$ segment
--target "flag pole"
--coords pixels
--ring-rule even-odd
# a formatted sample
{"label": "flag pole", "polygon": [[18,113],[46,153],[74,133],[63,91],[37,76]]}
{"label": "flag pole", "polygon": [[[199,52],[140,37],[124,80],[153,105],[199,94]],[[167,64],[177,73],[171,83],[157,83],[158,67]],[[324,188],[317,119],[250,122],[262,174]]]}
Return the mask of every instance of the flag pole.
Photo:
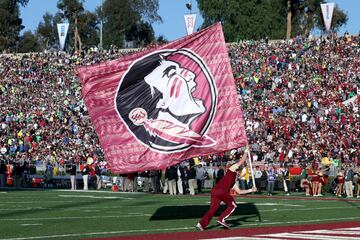
{"label": "flag pole", "polygon": [[249,160],[250,168],[252,179],[253,187],[256,187],[255,183],[254,172],[253,170],[251,157],[250,153],[250,149],[247,150]]}

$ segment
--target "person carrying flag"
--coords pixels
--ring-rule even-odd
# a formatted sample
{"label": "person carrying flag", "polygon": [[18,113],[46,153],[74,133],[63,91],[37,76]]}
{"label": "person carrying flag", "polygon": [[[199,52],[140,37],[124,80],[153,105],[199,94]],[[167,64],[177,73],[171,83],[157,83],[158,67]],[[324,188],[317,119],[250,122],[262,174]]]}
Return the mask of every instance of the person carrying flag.
{"label": "person carrying flag", "polygon": [[230,166],[225,175],[215,186],[211,191],[211,197],[210,208],[201,219],[197,224],[196,227],[198,230],[203,231],[210,222],[213,217],[220,206],[220,203],[223,202],[228,206],[223,213],[217,218],[217,222],[226,228],[231,228],[224,220],[232,214],[236,207],[236,203],[233,197],[229,193],[232,188],[239,194],[245,194],[255,192],[257,188],[253,187],[252,189],[245,190],[241,190],[237,185],[236,187],[235,182],[238,168],[244,164],[246,160],[247,154],[249,150],[248,144],[240,161]]}

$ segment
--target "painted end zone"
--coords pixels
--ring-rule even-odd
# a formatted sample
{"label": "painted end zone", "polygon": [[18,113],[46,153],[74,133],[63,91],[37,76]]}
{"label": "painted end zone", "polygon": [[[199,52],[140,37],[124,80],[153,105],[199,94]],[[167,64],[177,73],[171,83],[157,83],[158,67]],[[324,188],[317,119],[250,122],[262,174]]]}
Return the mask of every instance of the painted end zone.
{"label": "painted end zone", "polygon": [[252,240],[267,239],[333,239],[341,239],[345,240],[360,239],[360,221],[354,221],[350,222],[338,222],[332,223],[310,224],[291,226],[260,227],[252,228],[239,228],[228,230],[209,230],[202,232],[181,232],[158,234],[135,235],[104,238],[95,238],[99,240],[136,240],[158,240],[169,239],[173,240],[188,239],[244,239]]}

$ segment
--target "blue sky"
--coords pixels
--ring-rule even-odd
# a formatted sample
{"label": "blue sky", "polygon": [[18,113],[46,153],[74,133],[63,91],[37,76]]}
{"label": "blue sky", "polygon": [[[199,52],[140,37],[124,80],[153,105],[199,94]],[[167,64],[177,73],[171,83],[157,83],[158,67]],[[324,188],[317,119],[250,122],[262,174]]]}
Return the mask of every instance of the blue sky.
{"label": "blue sky", "polygon": [[[163,18],[163,23],[157,23],[153,24],[156,36],[162,35],[169,40],[173,40],[186,35],[186,31],[183,17],[184,13],[189,13],[184,4],[191,0],[159,0],[160,7],[158,13]],[[24,30],[35,30],[42,19],[42,16],[47,12],[54,14],[58,11],[56,7],[58,0],[30,0],[28,4],[25,8],[21,8],[21,17],[23,20]],[[340,30],[340,34],[343,34],[347,29],[350,34],[359,34],[360,28],[360,15],[358,11],[360,10],[360,0],[335,0],[334,3],[348,14],[349,19],[347,25]],[[97,7],[101,5],[101,0],[86,0],[84,5],[87,10],[92,11]],[[193,4],[193,12],[197,13],[196,29],[201,25],[203,20],[198,12],[196,0],[192,0]]]}

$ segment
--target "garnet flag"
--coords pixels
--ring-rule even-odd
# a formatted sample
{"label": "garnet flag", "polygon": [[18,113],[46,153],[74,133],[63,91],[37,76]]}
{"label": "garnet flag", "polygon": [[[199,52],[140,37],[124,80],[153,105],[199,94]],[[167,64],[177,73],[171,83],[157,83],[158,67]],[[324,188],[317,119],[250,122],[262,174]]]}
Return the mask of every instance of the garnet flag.
{"label": "garnet flag", "polygon": [[241,110],[224,39],[221,24],[218,23],[196,33],[153,49],[149,49],[113,60],[91,66],[78,67],[77,72],[82,84],[82,95],[108,161],[113,172],[120,173],[137,172],[154,169],[161,169],[192,157],[216,153],[240,147],[248,144]]}

